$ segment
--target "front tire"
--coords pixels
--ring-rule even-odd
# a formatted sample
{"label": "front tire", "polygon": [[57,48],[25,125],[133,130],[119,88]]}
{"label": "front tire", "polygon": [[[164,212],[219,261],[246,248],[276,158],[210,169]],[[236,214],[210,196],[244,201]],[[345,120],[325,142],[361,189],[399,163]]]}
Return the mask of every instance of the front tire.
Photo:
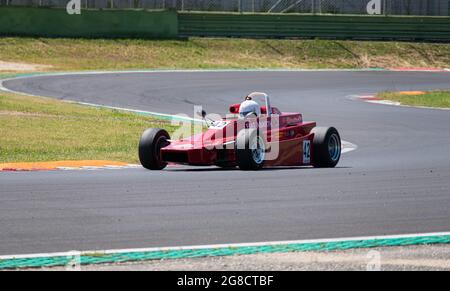
{"label": "front tire", "polygon": [[166,130],[160,129],[147,129],[142,135],[139,145],[139,158],[141,163],[143,167],[149,170],[161,170],[167,167],[167,163],[162,160],[161,153],[161,149],[169,144],[170,137]]}
{"label": "front tire", "polygon": [[339,134],[337,130],[333,127],[327,128],[321,127],[317,127],[312,130],[314,134],[313,147],[313,166],[317,168],[334,168],[338,163],[341,157],[341,139]]}
{"label": "front tire", "polygon": [[260,170],[264,165],[266,148],[265,144],[264,139],[259,133],[257,129],[244,129],[239,132],[237,137],[236,144],[236,153],[237,163],[240,169],[250,171]]}

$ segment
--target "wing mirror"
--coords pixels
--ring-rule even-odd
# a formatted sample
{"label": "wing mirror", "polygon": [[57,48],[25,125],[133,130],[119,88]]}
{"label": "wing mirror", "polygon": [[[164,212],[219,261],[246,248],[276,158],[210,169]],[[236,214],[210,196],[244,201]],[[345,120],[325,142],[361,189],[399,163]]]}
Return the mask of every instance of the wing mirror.
{"label": "wing mirror", "polygon": [[204,110],[200,111],[202,112],[199,111],[196,113],[197,115],[203,117],[201,118],[205,119],[207,115],[207,112]]}
{"label": "wing mirror", "polygon": [[207,112],[204,110],[200,111],[202,112],[198,111],[197,114],[200,115],[201,115],[203,120],[207,125],[209,127],[211,126],[213,121],[208,118],[207,117]]}

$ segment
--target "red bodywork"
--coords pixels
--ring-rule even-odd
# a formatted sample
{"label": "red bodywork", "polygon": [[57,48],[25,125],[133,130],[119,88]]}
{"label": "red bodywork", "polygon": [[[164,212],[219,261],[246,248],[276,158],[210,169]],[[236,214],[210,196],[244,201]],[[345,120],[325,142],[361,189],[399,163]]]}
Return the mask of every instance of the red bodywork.
{"label": "red bodywork", "polygon": [[[223,120],[220,126],[211,128],[201,134],[177,141],[171,141],[169,145],[161,149],[162,160],[168,162],[173,163],[206,166],[224,164],[231,166],[236,165],[235,142],[238,132],[245,128],[259,128],[263,133],[266,139],[268,149],[272,149],[275,144],[279,145],[278,155],[274,159],[266,160],[264,164],[265,167],[283,166],[307,166],[312,164],[312,146],[314,135],[311,131],[316,126],[316,122],[304,122],[301,113],[282,113],[275,107],[271,108],[272,113],[268,116],[266,107],[261,108],[262,113],[261,117],[250,120],[234,119]],[[230,107],[230,112],[234,114],[238,113],[240,104],[235,104]],[[307,145],[308,154],[304,152],[305,144]],[[278,127],[276,123],[280,123]]]}

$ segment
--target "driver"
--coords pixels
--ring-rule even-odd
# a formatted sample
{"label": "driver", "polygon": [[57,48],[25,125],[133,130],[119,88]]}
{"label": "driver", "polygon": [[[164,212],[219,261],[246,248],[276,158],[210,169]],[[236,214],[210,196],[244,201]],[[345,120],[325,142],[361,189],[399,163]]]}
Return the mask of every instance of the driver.
{"label": "driver", "polygon": [[257,102],[253,101],[251,97],[247,95],[246,99],[240,106],[239,114],[241,118],[255,117],[259,117],[261,114],[261,110],[260,106]]}

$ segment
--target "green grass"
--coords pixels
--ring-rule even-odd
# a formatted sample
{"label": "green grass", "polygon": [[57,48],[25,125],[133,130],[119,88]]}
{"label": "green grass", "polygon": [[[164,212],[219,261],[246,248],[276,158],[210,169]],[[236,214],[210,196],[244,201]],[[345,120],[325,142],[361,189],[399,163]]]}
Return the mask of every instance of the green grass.
{"label": "green grass", "polygon": [[399,102],[404,105],[416,106],[420,106],[440,108],[450,108],[450,91],[432,91],[430,92],[426,92],[426,94],[416,95],[405,95],[400,93],[394,92],[387,92],[378,94],[378,97],[385,100],[390,100]]}
{"label": "green grass", "polygon": [[410,67],[450,67],[450,44],[411,43],[401,42],[381,42],[314,40],[215,39],[203,38],[192,38],[188,40],[135,40],[125,39],[119,40],[89,39],[13,38],[0,38],[0,61],[21,62],[53,66],[48,71],[92,70],[105,69],[113,70],[136,69],[160,69],[165,68],[176,69],[243,68],[358,68],[403,66]]}
{"label": "green grass", "polygon": [[105,109],[99,109],[77,105],[49,99],[24,96],[0,92],[0,162],[30,162],[68,160],[82,160],[87,159],[120,161],[133,163],[138,161],[137,148],[139,138],[144,129],[151,127],[166,128],[170,133],[176,129],[165,121],[159,121],[149,117],[145,117],[134,114]]}

